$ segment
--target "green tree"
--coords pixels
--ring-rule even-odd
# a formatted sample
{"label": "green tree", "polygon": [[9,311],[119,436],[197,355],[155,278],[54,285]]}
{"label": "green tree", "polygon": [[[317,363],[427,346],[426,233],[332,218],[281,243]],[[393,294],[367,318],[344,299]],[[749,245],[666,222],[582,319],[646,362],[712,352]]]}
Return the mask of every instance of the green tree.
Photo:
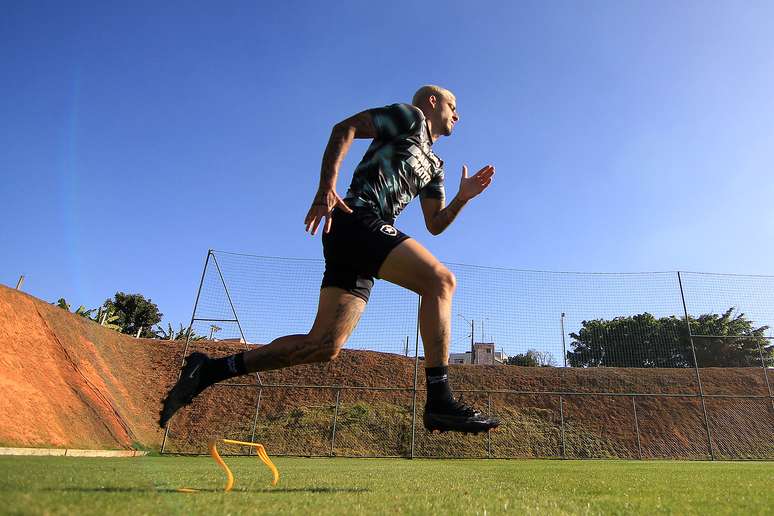
{"label": "green tree", "polygon": [[691,320],[691,327],[694,335],[722,336],[743,336],[740,338],[730,339],[707,337],[693,337],[697,361],[700,367],[761,367],[761,354],[766,366],[774,366],[774,342],[763,337],[769,326],[753,328],[753,323],[747,319],[743,313],[732,316],[734,307],[722,314],[706,314]]}
{"label": "green tree", "polygon": [[[115,310],[106,306],[102,306],[98,308],[90,309],[86,309],[84,305],[80,305],[73,313],[89,319],[99,324],[104,327],[118,331],[122,331],[122,327],[119,323],[119,316],[115,314]],[[71,305],[67,302],[65,298],[59,298],[55,305],[65,310],[70,311]]]}
{"label": "green tree", "polygon": [[538,358],[532,349],[527,352],[528,353],[514,355],[507,358],[505,364],[510,365],[528,367],[539,367],[540,363]]}
{"label": "green tree", "polygon": [[[690,340],[684,318],[672,316],[657,319],[647,312],[633,316],[617,317],[611,320],[599,319],[582,322],[582,328],[576,333],[570,333],[572,350],[567,354],[569,364],[574,367],[692,367],[694,363]],[[741,313],[735,316],[733,307],[722,314],[705,314],[697,318],[689,316],[692,333],[696,335],[712,335],[716,337],[741,336],[735,339],[694,337],[693,341],[696,352],[696,358],[700,367],[735,367],[760,366],[759,344],[768,366],[774,364],[774,347],[763,335],[768,326],[757,327]]]}
{"label": "green tree", "polygon": [[140,294],[128,294],[121,292],[117,292],[113,299],[107,299],[104,304],[104,308],[112,312],[117,318],[115,322],[121,328],[121,332],[131,335],[136,335],[138,331],[142,327],[141,337],[148,338],[155,338],[156,336],[153,330],[153,326],[159,323],[163,315],[155,304],[150,299],[146,299]]}
{"label": "green tree", "polygon": [[[154,332],[157,338],[165,340],[184,340],[188,338],[189,333],[189,329],[184,327],[182,323],[180,325],[179,330],[175,331],[169,322],[166,330],[159,324]],[[197,335],[191,328],[190,333],[190,340],[202,340],[206,337]]]}
{"label": "green tree", "polygon": [[102,326],[120,332],[122,331],[122,327],[118,324],[119,316],[115,314],[115,311],[107,307],[103,306],[98,309],[97,314],[91,319],[93,320]]}
{"label": "green tree", "polygon": [[[92,319],[92,313],[97,309],[86,309],[85,305],[80,305],[73,313],[81,316],[87,318]],[[57,302],[53,304],[69,312],[71,309],[71,305],[67,302],[65,298],[59,298]]]}

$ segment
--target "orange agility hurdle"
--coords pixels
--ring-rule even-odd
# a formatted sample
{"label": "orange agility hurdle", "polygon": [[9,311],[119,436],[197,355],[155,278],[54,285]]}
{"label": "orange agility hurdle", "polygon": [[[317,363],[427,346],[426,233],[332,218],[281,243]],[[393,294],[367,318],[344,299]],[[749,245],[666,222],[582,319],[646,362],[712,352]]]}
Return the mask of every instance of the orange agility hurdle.
{"label": "orange agility hurdle", "polygon": [[[228,492],[232,490],[235,480],[234,476],[230,469],[220,455],[217,449],[217,442],[221,441],[225,444],[232,444],[245,446],[249,446],[255,448],[258,456],[265,465],[271,470],[273,477],[271,483],[272,486],[276,486],[279,480],[279,473],[276,467],[270,459],[262,444],[228,439],[215,439],[210,441],[208,445],[211,456],[225,472],[227,477],[226,485],[223,491]],[[189,488],[180,488],[176,491],[186,493],[194,493],[199,490]]]}

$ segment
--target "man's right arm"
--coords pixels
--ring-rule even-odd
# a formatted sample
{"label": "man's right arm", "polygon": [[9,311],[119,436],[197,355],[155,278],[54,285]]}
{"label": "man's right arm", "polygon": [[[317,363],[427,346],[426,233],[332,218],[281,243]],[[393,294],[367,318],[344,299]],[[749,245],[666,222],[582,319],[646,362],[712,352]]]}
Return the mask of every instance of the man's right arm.
{"label": "man's right arm", "polygon": [[373,138],[377,135],[370,111],[363,111],[338,123],[334,126],[323,156],[319,189],[335,189],[337,176],[339,168],[352,143],[355,138]]}
{"label": "man's right arm", "polygon": [[332,221],[331,213],[336,206],[348,213],[352,213],[336,191],[336,183],[338,172],[342,162],[355,138],[373,138],[377,135],[372,116],[369,111],[363,111],[340,122],[334,126],[323,156],[319,186],[311,207],[305,219],[306,231],[315,236],[318,227],[324,217],[326,221],[324,231],[329,233]]}

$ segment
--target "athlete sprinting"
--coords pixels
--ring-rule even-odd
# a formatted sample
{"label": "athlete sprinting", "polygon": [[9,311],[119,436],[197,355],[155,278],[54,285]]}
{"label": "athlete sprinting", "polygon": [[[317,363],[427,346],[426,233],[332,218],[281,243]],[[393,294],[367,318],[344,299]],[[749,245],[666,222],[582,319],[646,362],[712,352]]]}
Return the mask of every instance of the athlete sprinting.
{"label": "athlete sprinting", "polygon": [[[450,136],[459,119],[455,95],[443,88],[429,84],[417,90],[411,105],[399,104],[363,111],[335,125],[324,153],[319,188],[305,219],[306,231],[315,235],[324,218],[323,245],[325,268],[316,318],[309,333],[281,337],[266,345],[228,357],[212,359],[200,352],[188,356],[180,378],[164,399],[159,424],[163,428],[173,415],[207,387],[223,380],[243,374],[335,359],[354,329],[367,303],[376,277],[414,291],[421,296],[419,322],[425,353],[427,397],[423,421],[428,430],[471,432],[477,433],[499,426],[499,419],[485,416],[471,407],[453,398],[447,377],[451,318],[451,305],[455,284],[455,276],[423,246],[393,226],[395,219],[412,199],[419,195],[427,229],[434,235],[440,234],[452,223],[466,203],[484,191],[491,183],[495,169],[489,164],[469,178],[464,165],[458,194],[446,206],[443,163],[433,152],[432,145],[440,136]],[[351,185],[344,200],[336,192],[336,182],[340,166],[354,138],[368,138],[373,140],[354,173]]]}

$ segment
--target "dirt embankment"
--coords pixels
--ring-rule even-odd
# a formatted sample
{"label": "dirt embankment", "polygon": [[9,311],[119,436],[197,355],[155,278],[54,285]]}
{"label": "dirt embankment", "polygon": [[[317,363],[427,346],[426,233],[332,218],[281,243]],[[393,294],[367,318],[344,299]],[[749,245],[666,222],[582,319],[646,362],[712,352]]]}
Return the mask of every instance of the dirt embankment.
{"label": "dirt embankment", "polygon": [[145,339],[135,340],[23,293],[0,286],[0,391],[0,442],[4,445],[39,447],[130,448],[134,445],[153,446],[162,436],[151,417],[157,406],[172,368],[165,360],[180,353],[179,345]]}
{"label": "dirt embankment", "polygon": [[[21,292],[0,286],[0,390],[0,445],[100,448],[159,447],[164,433],[155,425],[161,400],[175,379],[182,359],[183,343],[130,338]],[[507,456],[558,456],[560,443],[559,420],[564,417],[566,442],[582,457],[586,448],[597,446],[602,456],[630,456],[639,454],[631,397],[566,396],[560,411],[556,395],[496,394],[468,394],[482,407],[490,406],[506,420],[501,435],[490,443],[487,452]],[[188,443],[205,443],[208,436],[229,431],[235,437],[250,438],[254,421],[266,440],[283,432],[288,441],[314,441],[309,436],[318,431],[322,453],[329,448],[328,421],[337,389],[262,389],[259,418],[254,418],[258,399],[255,375],[239,379],[247,387],[211,389],[173,420],[171,446],[185,452]],[[452,366],[450,374],[456,390],[508,390],[542,392],[694,394],[699,391],[695,371],[682,369],[574,369],[497,366]],[[341,392],[337,445],[348,453],[405,454],[410,429],[406,428],[412,397],[410,392]],[[344,351],[334,363],[295,367],[261,374],[262,384],[315,385],[412,388],[414,381],[414,359],[376,352]],[[700,457],[705,451],[706,436],[697,398],[657,397],[636,402],[644,456],[674,456],[675,446],[689,446]],[[752,443],[772,436],[774,417],[763,400],[733,402],[707,400],[714,440],[738,441],[734,428],[755,427]],[[767,395],[768,391],[762,369],[701,369],[704,393],[721,394]],[[201,349],[216,357],[245,349],[239,343],[197,342],[191,349]],[[433,455],[433,441],[423,436],[417,443],[417,450]],[[375,445],[378,431],[383,431],[389,449]],[[418,388],[424,389],[424,376],[419,363]]]}

